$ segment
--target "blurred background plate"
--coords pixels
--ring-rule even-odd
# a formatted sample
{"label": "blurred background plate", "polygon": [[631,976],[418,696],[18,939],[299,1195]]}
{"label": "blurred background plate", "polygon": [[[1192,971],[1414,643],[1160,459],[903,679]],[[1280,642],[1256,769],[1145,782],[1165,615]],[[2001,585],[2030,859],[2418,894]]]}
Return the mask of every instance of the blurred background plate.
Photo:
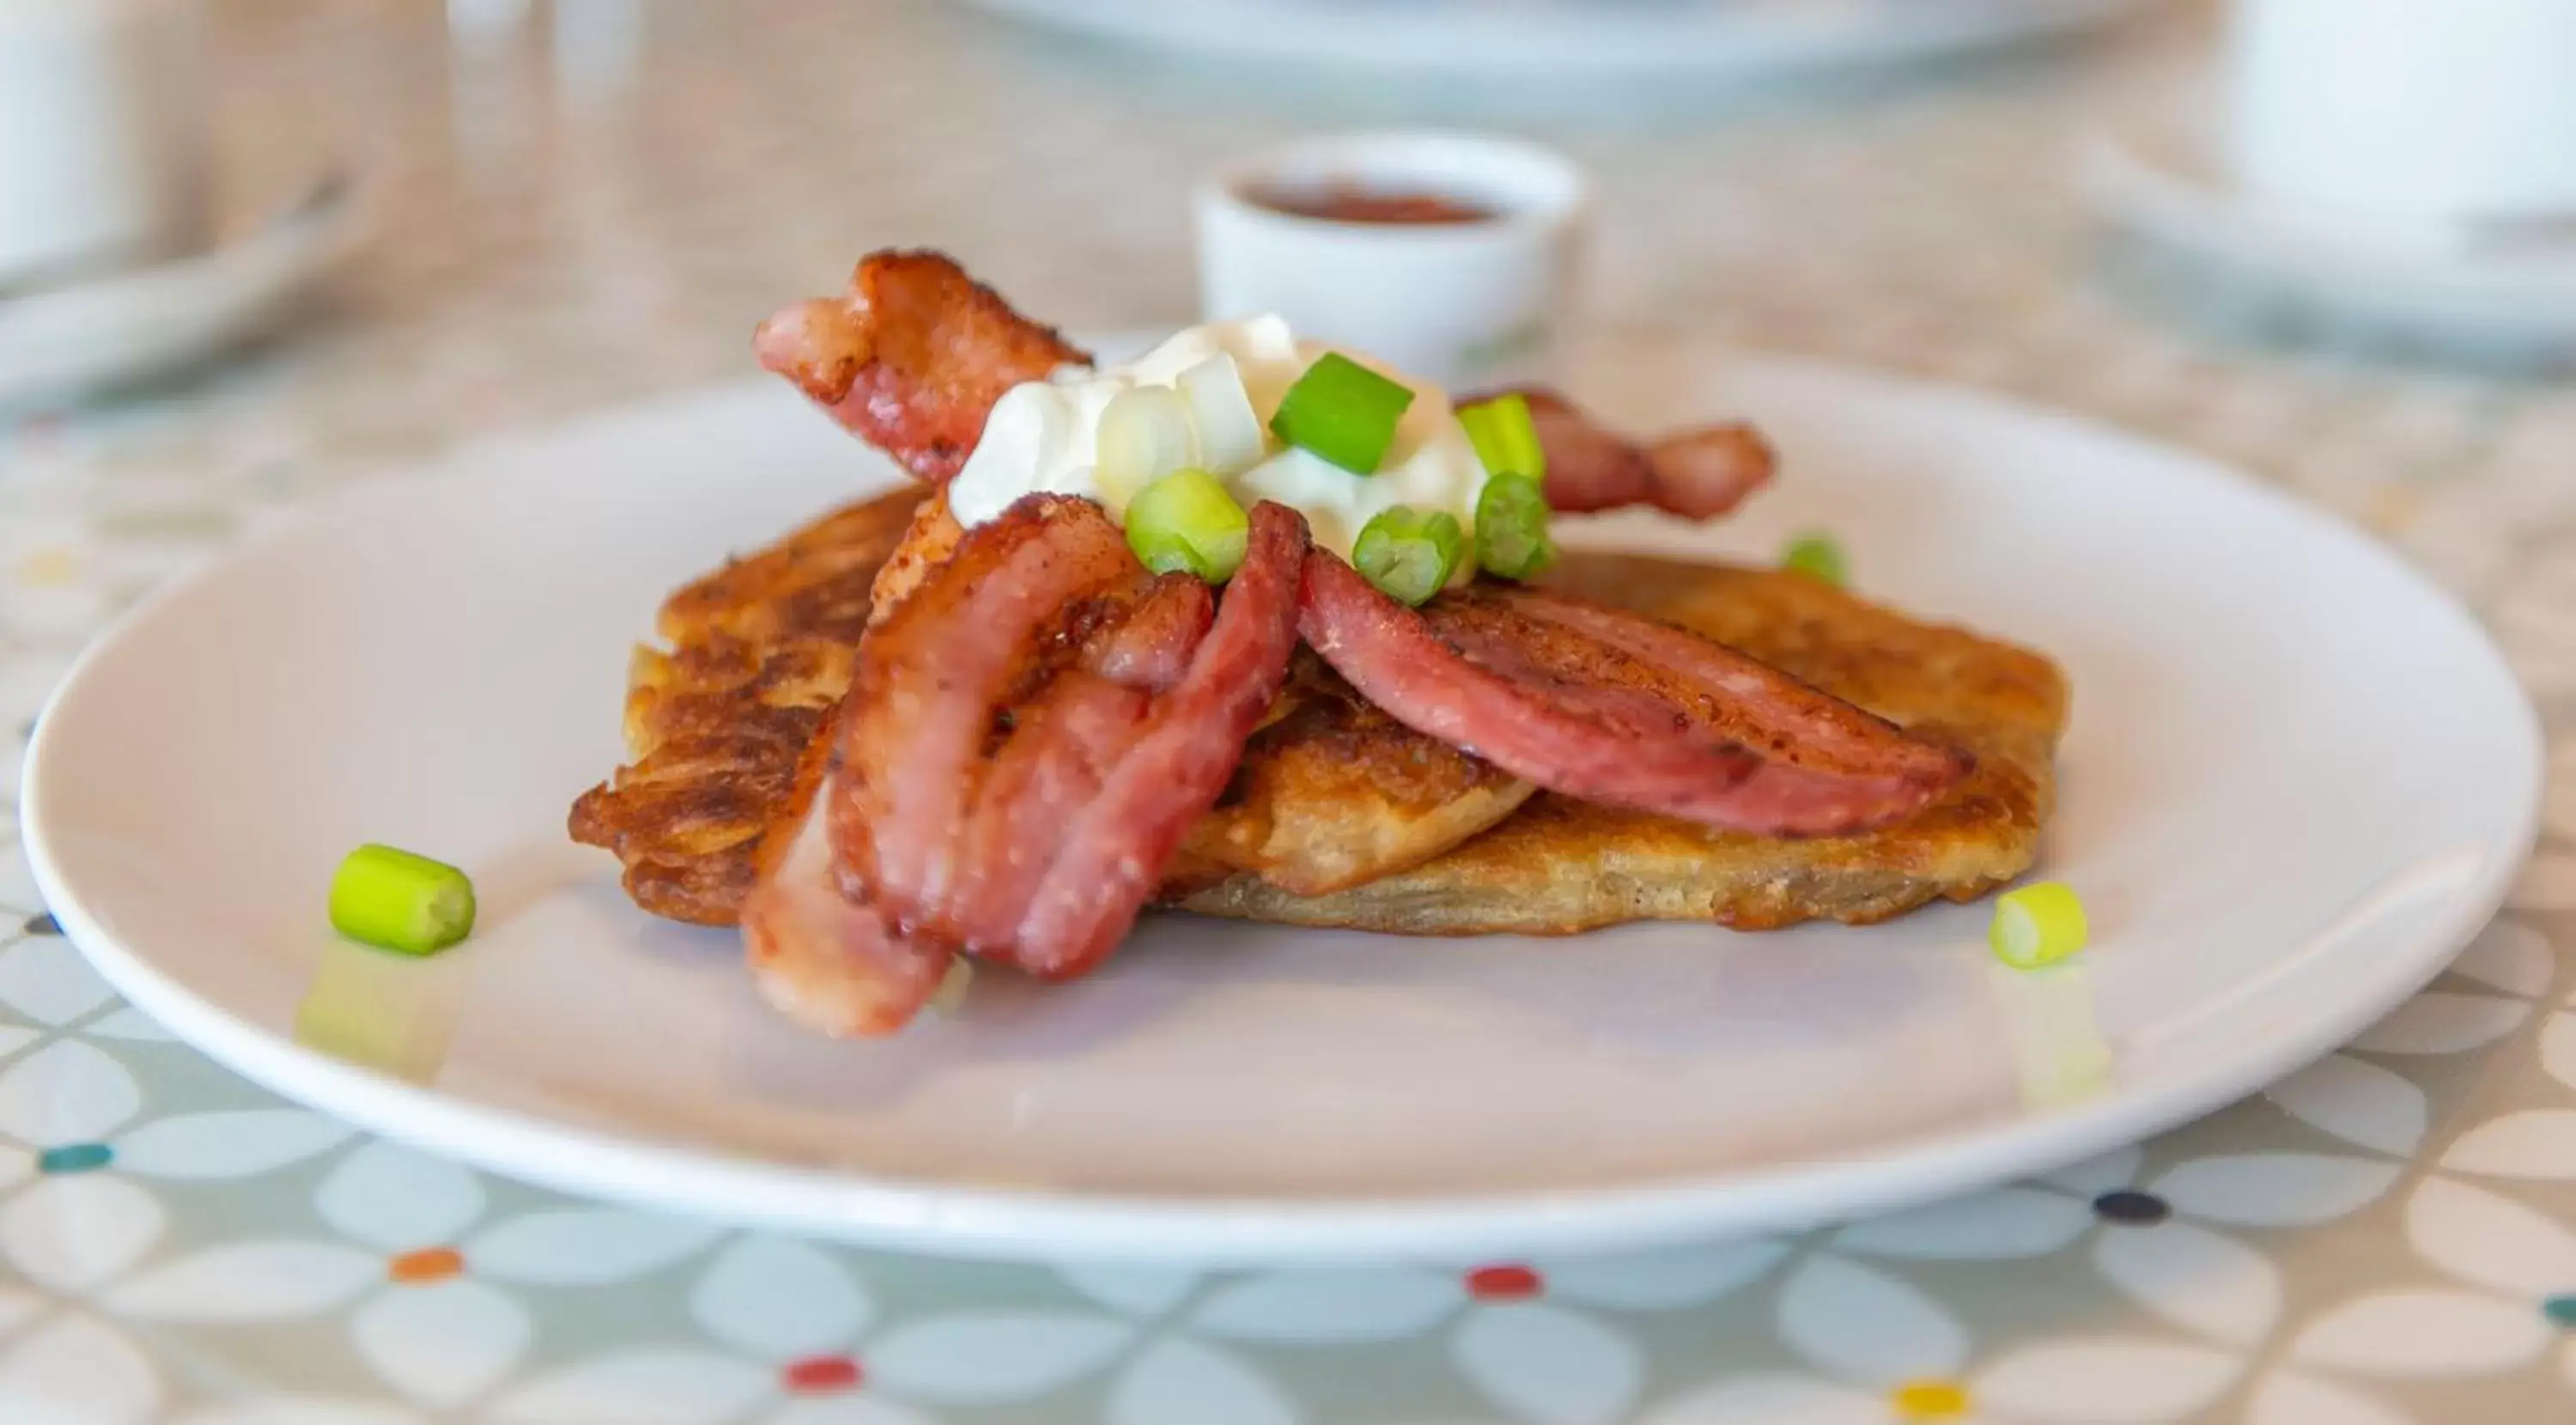
{"label": "blurred background plate", "polygon": [[2223,99],[2213,75],[2195,72],[2150,89],[2147,98],[2106,116],[2080,149],[2080,189],[2103,222],[2187,261],[2202,282],[2231,284],[2234,298],[2411,337],[2436,349],[2535,358],[2576,352],[2576,220],[2553,215],[2483,224],[2393,221],[2308,205],[2253,191],[2230,174],[2215,130]]}
{"label": "blurred background plate", "polygon": [[334,166],[311,175],[285,202],[244,202],[226,216],[217,237],[196,253],[75,283],[0,298],[0,412],[74,400],[160,377],[272,331],[359,240],[366,217],[351,174]]}
{"label": "blurred background plate", "polygon": [[1523,74],[1568,78],[1655,74],[1744,79],[1926,59],[2062,34],[2143,8],[2151,0],[975,0],[990,9],[1124,43],[1245,59],[1425,72]]}

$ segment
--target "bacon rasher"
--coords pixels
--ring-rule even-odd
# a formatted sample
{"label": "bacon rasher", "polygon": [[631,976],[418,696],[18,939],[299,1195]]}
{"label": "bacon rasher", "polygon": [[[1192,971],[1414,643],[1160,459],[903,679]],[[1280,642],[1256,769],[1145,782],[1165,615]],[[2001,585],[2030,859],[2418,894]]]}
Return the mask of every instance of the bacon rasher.
{"label": "bacon rasher", "polygon": [[1547,591],[1483,586],[1444,592],[1418,612],[1389,599],[1338,558],[1319,550],[1308,558],[1300,627],[1305,640],[1367,699],[1395,719],[1559,794],[1755,834],[1804,837],[1852,832],[1909,817],[1952,786],[1970,768],[1962,758],[1717,643],[1634,615]]}
{"label": "bacon rasher", "polygon": [[1559,393],[1541,388],[1522,388],[1547,464],[1544,488],[1550,508],[1563,513],[1591,513],[1629,506],[1653,506],[1688,519],[1703,520],[1725,515],[1770,481],[1777,461],[1770,445],[1749,424],[1725,423],[1681,430],[1642,446],[1606,426]]}
{"label": "bacon rasher", "polygon": [[1013,385],[1044,378],[1060,366],[1088,364],[1091,357],[1045,326],[1030,321],[940,253],[887,251],[871,254],[858,264],[843,295],[798,302],[764,321],[755,334],[755,353],[763,367],[790,380],[849,430],[890,456],[918,478],[937,485],[956,475],[975,446],[993,404]]}
{"label": "bacon rasher", "polygon": [[836,762],[801,830],[744,909],[750,961],[773,999],[810,1024],[854,1035],[890,1032],[928,1002],[957,952],[1003,961],[1046,978],[1070,977],[1094,967],[1125,937],[1186,831],[1214,805],[1285,677],[1308,538],[1302,516],[1266,501],[1254,510],[1247,558],[1212,611],[1209,587],[1191,576],[1148,574],[1096,503],[1039,494],[973,531],[860,646],[860,666],[835,733]]}

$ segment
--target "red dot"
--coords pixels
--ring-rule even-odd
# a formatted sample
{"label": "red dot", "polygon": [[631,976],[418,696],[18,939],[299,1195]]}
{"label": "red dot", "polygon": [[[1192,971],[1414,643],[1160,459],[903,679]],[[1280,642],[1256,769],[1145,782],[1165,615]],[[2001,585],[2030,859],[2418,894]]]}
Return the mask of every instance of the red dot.
{"label": "red dot", "polygon": [[1470,1295],[1481,1301],[1512,1301],[1529,1299],[1540,1295],[1544,1286],[1543,1278],[1531,1268],[1520,1265],[1493,1265],[1468,1272],[1465,1281]]}
{"label": "red dot", "polygon": [[858,1362],[844,1355],[810,1357],[787,1364],[782,1373],[785,1390],[800,1394],[827,1394],[855,1389],[862,1381],[863,1375]]}

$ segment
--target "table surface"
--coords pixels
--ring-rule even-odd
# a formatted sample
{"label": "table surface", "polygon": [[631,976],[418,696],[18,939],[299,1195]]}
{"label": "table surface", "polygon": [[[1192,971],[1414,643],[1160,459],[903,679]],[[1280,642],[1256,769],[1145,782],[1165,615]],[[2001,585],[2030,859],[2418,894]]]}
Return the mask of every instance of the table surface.
{"label": "table surface", "polygon": [[2227,458],[2379,531],[2487,617],[2557,729],[2576,712],[2576,391],[2549,362],[2454,359],[2211,284],[2094,230],[2065,179],[2066,144],[2094,116],[2153,95],[2204,43],[2205,18],[2186,9],[2073,52],[1751,97],[1668,91],[1478,95],[1238,72],[1176,73],[924,3],[749,0],[727,6],[562,0],[515,25],[509,0],[348,7],[314,2],[226,8],[221,135],[235,192],[288,182],[330,152],[357,165],[378,231],[305,322],[221,370],[91,409],[0,418],[0,1419],[12,1422],[749,1421],[804,1425],[916,1422],[1475,1422],[2246,1421],[2261,1425],[2576,1419],[2576,968],[2576,757],[2555,760],[2549,837],[2506,912],[2441,981],[2343,1053],[2204,1122],[2041,1181],[1833,1231],[1609,1261],[1504,1263],[1483,1271],[1217,1275],[965,1265],[871,1254],[586,1205],[411,1155],[274,1100],[161,1034],[90,975],[34,902],[10,814],[26,723],[83,641],[143,587],[278,507],[474,436],[745,373],[747,325],[782,298],[832,286],[858,250],[889,241],[947,246],[1033,311],[1093,329],[1188,316],[1185,194],[1193,174],[1241,147],[1305,127],[1442,118],[1498,122],[1557,141],[1595,171],[1602,207],[1590,302],[1603,330],[1691,330],[2015,393]]}

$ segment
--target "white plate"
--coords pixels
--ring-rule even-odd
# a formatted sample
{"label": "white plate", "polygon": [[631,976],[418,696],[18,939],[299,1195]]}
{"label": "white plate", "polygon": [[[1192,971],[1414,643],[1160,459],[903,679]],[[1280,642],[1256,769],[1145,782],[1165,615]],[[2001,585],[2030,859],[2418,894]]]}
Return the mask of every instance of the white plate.
{"label": "white plate", "polygon": [[[2363,536],[2193,458],[1981,398],[1803,365],[1729,364],[1700,352],[1587,370],[1604,409],[1640,426],[1741,409],[1776,433],[1790,462],[1781,489],[1717,530],[1618,520],[1597,538],[1763,558],[1797,527],[1832,527],[1873,593],[2046,647],[2072,670],[2077,709],[2044,870],[2083,888],[2099,939],[2076,970],[2030,978],[1991,965],[1981,908],[1939,907],[1878,928],[1738,935],[1699,925],[1626,928],[1573,940],[1406,940],[1155,917],[1096,979],[1048,990],[987,973],[962,1016],[883,1044],[832,1044],[788,1029],[757,1002],[731,935],[650,921],[620,897],[608,857],[565,843],[566,803],[615,764],[626,651],[673,584],[890,474],[781,389],[732,388],[464,455],[438,477],[377,483],[151,603],[85,657],[41,723],[25,781],[26,839],[52,910],[107,977],[183,1037],[259,1081],[391,1135],[558,1187],[853,1239],[957,1253],[1287,1260],[1581,1250],[1863,1214],[2050,1167],[2202,1113],[2322,1054],[2422,984],[2490,914],[2534,833],[2540,756],[2532,710],[2487,639],[2459,609]],[[460,860],[485,892],[479,937],[426,964],[334,944],[322,889],[342,852],[373,838]],[[366,1068],[297,1043],[298,1008],[315,989],[371,1015]]]}
{"label": "white plate", "polygon": [[315,181],[283,212],[242,217],[206,250],[190,256],[30,293],[0,296],[0,409],[64,401],[164,374],[260,334],[286,313],[356,242],[363,218],[348,176],[336,172]]}
{"label": "white plate", "polygon": [[2079,170],[2086,194],[2106,219],[2202,264],[2207,270],[2305,309],[2440,340],[2521,348],[2576,343],[2576,224],[2398,225],[2284,203],[2238,186],[2217,154],[2211,82],[2204,74],[2179,81],[2087,138]]}
{"label": "white plate", "polygon": [[2148,0],[1499,0],[1106,0],[980,0],[987,8],[1124,43],[1245,60],[1456,74],[1529,74],[1559,81],[1588,77],[1683,75],[1716,82],[1921,60],[2019,42],[2097,25],[2142,6]]}

